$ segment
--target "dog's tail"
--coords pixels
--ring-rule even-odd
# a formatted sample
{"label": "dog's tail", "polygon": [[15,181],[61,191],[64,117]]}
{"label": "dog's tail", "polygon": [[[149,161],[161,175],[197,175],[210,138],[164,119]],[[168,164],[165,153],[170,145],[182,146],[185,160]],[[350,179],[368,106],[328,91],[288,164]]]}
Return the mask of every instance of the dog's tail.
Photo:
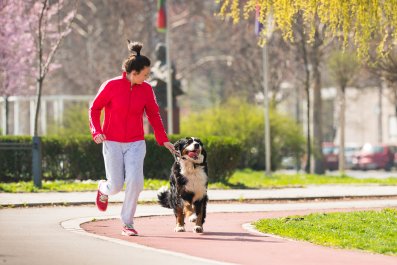
{"label": "dog's tail", "polygon": [[163,207],[167,208],[171,208],[170,201],[170,195],[171,195],[169,190],[166,186],[162,186],[158,191],[157,195],[159,204]]}

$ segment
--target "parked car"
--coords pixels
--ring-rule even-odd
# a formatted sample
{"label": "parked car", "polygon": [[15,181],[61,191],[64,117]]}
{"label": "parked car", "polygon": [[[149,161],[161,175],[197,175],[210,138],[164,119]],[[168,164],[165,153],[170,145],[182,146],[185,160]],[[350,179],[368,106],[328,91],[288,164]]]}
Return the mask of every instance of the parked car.
{"label": "parked car", "polygon": [[[334,143],[329,143],[325,142],[327,143],[323,143],[323,151],[325,163],[325,166],[327,170],[337,170],[339,167],[339,147],[333,144]],[[345,157],[345,169],[351,169],[355,166],[353,163],[353,159],[356,155],[356,154],[361,148],[360,146],[351,144],[347,144],[344,149]],[[397,153],[396,155],[396,162],[397,160]]]}
{"label": "parked car", "polygon": [[356,157],[358,153],[361,149],[361,147],[356,145],[349,145],[345,146],[345,169],[353,169],[355,165],[353,163],[353,159]]}
{"label": "parked car", "polygon": [[338,148],[333,143],[325,142],[322,146],[322,151],[324,156],[325,168],[326,170],[330,170],[330,171],[339,169],[338,168]]}
{"label": "parked car", "polygon": [[353,159],[354,168],[359,169],[365,170],[374,169],[383,169],[389,171],[394,166],[394,162],[397,151],[397,147],[393,145],[381,144],[370,144],[366,143],[361,149]]}

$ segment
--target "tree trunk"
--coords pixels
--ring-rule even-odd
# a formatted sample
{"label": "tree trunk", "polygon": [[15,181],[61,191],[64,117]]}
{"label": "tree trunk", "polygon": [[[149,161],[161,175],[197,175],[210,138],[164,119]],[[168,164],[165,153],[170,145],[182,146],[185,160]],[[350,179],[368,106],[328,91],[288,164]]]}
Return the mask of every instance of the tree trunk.
{"label": "tree trunk", "polygon": [[[307,117],[307,134],[306,153],[307,154],[306,159],[305,172],[307,173],[311,173],[311,142],[310,123],[310,111],[311,113],[310,104],[310,85],[307,83],[305,88],[307,101],[307,113],[306,111]],[[309,81],[308,79],[306,83]]]}
{"label": "tree trunk", "polygon": [[323,137],[322,128],[322,107],[321,84],[321,79],[320,64],[322,53],[320,48],[323,43],[322,35],[319,30],[319,26],[317,25],[314,37],[314,41],[312,46],[311,55],[311,60],[313,71],[313,131],[313,137],[314,141],[313,145],[314,161],[314,174],[325,174],[324,156],[322,150]]}
{"label": "tree trunk", "polygon": [[305,75],[304,86],[307,102],[307,110],[306,115],[307,119],[306,123],[307,127],[307,135],[306,152],[306,156],[305,173],[311,173],[311,158],[312,154],[311,149],[311,125],[310,127],[311,121],[310,116],[311,110],[310,105],[311,107],[310,94],[310,79],[309,58],[309,54],[307,48],[307,44],[305,32],[303,28],[302,21],[296,24],[297,28],[297,32],[299,32],[300,36],[300,40],[297,44],[301,54],[304,66]]}
{"label": "tree trunk", "polygon": [[38,136],[38,121],[40,109],[41,101],[42,90],[43,80],[42,78],[38,78],[36,82],[36,92],[37,90],[36,99],[36,108],[35,113],[34,130],[34,135],[32,136]]}
{"label": "tree trunk", "polygon": [[6,96],[4,97],[5,111],[5,124],[4,133],[5,135],[9,135],[9,105],[8,96]]}
{"label": "tree trunk", "polygon": [[38,122],[40,107],[41,98],[43,81],[44,80],[43,71],[43,30],[42,25],[44,14],[44,12],[47,6],[47,0],[46,0],[44,1],[43,2],[43,6],[39,17],[38,24],[37,46],[38,53],[37,60],[38,67],[36,83],[36,106],[35,115],[34,130],[34,134],[33,136],[37,137],[38,135]]}
{"label": "tree trunk", "polygon": [[324,161],[324,157],[322,151],[322,144],[323,140],[322,129],[322,108],[321,85],[321,74],[319,68],[319,55],[318,49],[313,50],[313,56],[312,60],[313,64],[313,81],[314,79],[313,92],[314,97],[313,100],[313,123],[314,153],[314,174],[324,174],[325,172]]}
{"label": "tree trunk", "polygon": [[345,88],[341,87],[339,93],[340,91],[339,100],[339,126],[340,130],[339,153],[339,159],[338,157],[339,163],[339,168],[340,174],[344,174],[345,168],[345,117]]}

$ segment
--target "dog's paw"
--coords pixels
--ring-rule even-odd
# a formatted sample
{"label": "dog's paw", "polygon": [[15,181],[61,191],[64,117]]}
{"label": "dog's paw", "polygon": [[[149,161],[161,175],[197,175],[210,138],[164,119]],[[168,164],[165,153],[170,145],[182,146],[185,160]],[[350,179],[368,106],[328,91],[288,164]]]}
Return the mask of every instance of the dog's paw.
{"label": "dog's paw", "polygon": [[185,228],[186,227],[182,226],[177,225],[174,230],[176,232],[185,232]]}
{"label": "dog's paw", "polygon": [[203,233],[203,227],[201,226],[196,226],[193,228],[193,232],[198,233]]}
{"label": "dog's paw", "polygon": [[196,214],[192,214],[189,218],[189,221],[192,222],[196,222],[197,218]]}

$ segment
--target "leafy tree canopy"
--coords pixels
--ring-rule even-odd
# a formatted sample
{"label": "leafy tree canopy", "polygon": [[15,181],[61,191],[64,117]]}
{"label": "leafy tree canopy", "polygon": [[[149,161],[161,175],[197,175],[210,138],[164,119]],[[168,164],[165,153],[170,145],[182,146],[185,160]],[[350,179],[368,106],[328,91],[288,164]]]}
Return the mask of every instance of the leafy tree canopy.
{"label": "leafy tree canopy", "polygon": [[250,14],[255,13],[257,7],[259,10],[259,15],[258,20],[265,25],[261,33],[260,43],[264,43],[269,23],[273,25],[275,29],[281,30],[285,39],[293,41],[292,26],[297,14],[301,14],[303,17],[312,38],[319,21],[324,27],[325,25],[328,36],[342,38],[345,47],[350,41],[356,46],[359,57],[367,57],[372,43],[374,42],[380,55],[389,50],[391,44],[397,41],[397,0],[289,0],[249,0],[245,1],[235,0],[216,0],[220,5],[219,15],[224,18],[231,18],[234,23],[238,23],[242,14],[246,20],[249,18]]}

